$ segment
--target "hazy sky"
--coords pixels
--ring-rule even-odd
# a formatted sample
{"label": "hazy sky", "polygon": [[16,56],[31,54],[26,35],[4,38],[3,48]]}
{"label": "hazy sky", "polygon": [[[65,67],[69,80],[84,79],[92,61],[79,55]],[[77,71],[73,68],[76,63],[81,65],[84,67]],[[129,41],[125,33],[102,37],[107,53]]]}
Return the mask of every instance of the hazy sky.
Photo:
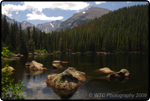
{"label": "hazy sky", "polygon": [[[3,1],[1,4],[1,9],[2,7],[1,13],[6,15],[12,19],[16,19],[15,20],[20,22],[25,21],[27,21],[35,25],[47,22],[49,22],[57,20],[65,21],[66,20],[72,16],[73,16],[73,14],[83,11],[91,7],[91,6],[103,8],[113,11],[123,7],[127,7],[135,5],[148,4],[148,2],[144,1],[139,2],[141,1],[134,2],[136,1],[131,2],[129,1],[111,2],[104,1],[92,2],[85,2],[81,1],[75,2],[75,1],[73,2],[69,1],[71,2],[65,1],[67,2],[32,2],[9,2]],[[84,12],[83,14],[85,14]]]}

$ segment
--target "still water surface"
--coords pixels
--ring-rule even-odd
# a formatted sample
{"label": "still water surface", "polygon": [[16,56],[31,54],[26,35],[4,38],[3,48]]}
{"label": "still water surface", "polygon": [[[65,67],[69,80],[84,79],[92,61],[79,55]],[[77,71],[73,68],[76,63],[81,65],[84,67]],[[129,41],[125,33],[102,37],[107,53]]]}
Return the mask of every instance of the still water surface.
{"label": "still water surface", "polygon": [[[148,67],[148,55],[146,54],[113,54],[109,55],[46,55],[36,56],[32,57],[32,56],[28,57],[24,56],[18,60],[5,60],[4,62],[4,66],[6,63],[15,68],[16,72],[12,75],[13,80],[14,78],[15,83],[19,83],[19,79],[23,81],[23,85],[25,85],[26,90],[25,90],[21,93],[23,94],[25,99],[61,99],[61,97],[54,92],[52,88],[48,88],[46,83],[46,79],[48,75],[55,73],[60,73],[62,72],[69,67],[74,67],[78,70],[86,73],[87,77],[87,82],[81,85],[73,95],[69,98],[67,99],[127,99],[148,99]],[[108,74],[104,74],[94,70],[97,70],[104,67],[108,67],[112,70],[115,71],[119,71],[124,68],[128,70],[129,70],[130,74],[131,74],[129,79],[125,81],[111,81],[111,82],[103,78]],[[26,62],[30,62],[33,60],[43,64],[47,69],[47,70],[35,72],[30,70],[25,65]],[[64,68],[61,70],[54,70],[52,66],[53,59],[54,60],[68,61],[70,63],[67,63],[62,65]]]}

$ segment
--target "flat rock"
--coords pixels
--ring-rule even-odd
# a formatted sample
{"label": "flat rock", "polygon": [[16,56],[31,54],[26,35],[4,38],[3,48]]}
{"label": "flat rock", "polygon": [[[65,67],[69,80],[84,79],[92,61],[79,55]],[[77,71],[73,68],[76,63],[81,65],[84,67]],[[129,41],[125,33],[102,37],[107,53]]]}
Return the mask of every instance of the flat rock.
{"label": "flat rock", "polygon": [[42,66],[44,65],[33,60],[30,64],[29,68],[33,70],[45,70],[47,69]]}
{"label": "flat rock", "polygon": [[113,71],[109,68],[107,67],[103,67],[105,68],[101,68],[98,70],[104,73],[113,73],[115,71]]}
{"label": "flat rock", "polygon": [[56,69],[62,69],[63,67],[62,66],[62,62],[58,60],[54,60],[52,63],[53,68]]}

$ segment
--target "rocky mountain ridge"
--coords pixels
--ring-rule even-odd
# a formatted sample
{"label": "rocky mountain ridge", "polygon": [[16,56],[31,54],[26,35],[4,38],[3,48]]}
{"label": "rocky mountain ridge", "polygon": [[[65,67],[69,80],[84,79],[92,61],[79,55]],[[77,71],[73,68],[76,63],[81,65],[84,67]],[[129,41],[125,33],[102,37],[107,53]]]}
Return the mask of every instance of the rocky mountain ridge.
{"label": "rocky mountain ridge", "polygon": [[93,19],[97,17],[97,18],[102,16],[102,15],[106,14],[110,12],[110,10],[97,7],[91,7],[85,10],[75,14],[71,17],[65,21],[61,23],[60,27],[57,28],[56,31],[61,31],[62,30],[69,29],[75,26],[80,25]]}
{"label": "rocky mountain ridge", "polygon": [[[63,30],[73,28],[75,26],[77,26],[89,21],[97,17],[97,18],[102,16],[102,15],[106,14],[110,12],[110,10],[102,8],[96,7],[91,7],[85,10],[75,14],[71,17],[65,21],[64,22],[62,21],[57,20],[55,21],[45,23],[41,24],[39,24],[36,26],[35,27],[46,33],[49,33],[53,31],[58,31],[58,32]],[[23,30],[27,28],[28,27],[33,27],[34,25],[26,21],[20,22],[15,21],[15,20],[10,18],[6,16],[6,18],[8,22],[8,23],[13,24],[15,22],[17,22],[18,26],[21,22],[21,25]],[[2,18],[5,15],[1,15]]]}

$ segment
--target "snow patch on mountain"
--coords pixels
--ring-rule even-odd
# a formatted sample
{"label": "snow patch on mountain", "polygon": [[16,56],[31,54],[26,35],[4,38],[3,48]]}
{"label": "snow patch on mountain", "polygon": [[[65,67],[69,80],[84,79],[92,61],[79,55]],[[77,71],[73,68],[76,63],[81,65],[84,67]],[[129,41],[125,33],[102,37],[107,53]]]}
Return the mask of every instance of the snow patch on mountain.
{"label": "snow patch on mountain", "polygon": [[54,29],[54,26],[51,22],[50,24]]}
{"label": "snow patch on mountain", "polygon": [[82,14],[83,12],[83,14],[87,12],[83,11]]}

